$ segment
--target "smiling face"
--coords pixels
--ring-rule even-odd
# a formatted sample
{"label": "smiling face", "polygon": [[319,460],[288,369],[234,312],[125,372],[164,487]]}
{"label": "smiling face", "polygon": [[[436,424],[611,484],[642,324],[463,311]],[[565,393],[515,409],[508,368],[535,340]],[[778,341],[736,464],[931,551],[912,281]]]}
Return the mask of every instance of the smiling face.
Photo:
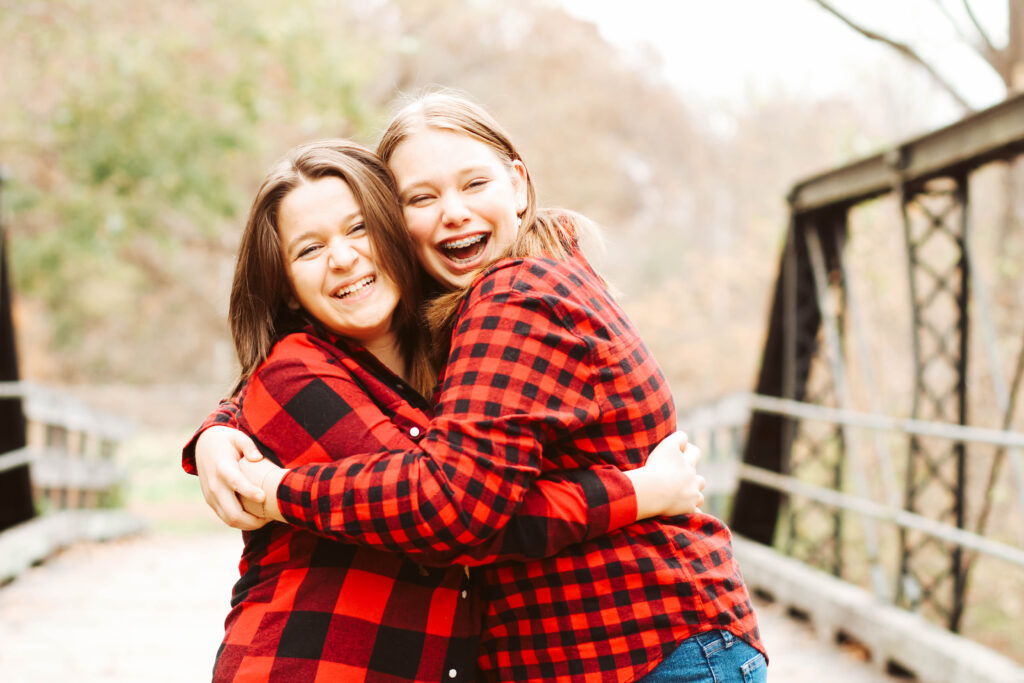
{"label": "smiling face", "polygon": [[392,338],[392,316],[399,299],[398,287],[377,265],[363,219],[362,210],[348,185],[341,178],[326,176],[297,186],[284,197],[278,209],[278,232],[288,278],[295,301],[331,332],[354,340],[369,348]]}
{"label": "smiling face", "polygon": [[526,207],[526,169],[520,160],[506,165],[489,146],[469,136],[445,130],[424,127],[408,135],[395,149],[388,164],[396,178],[407,226],[416,245],[418,257],[425,268],[435,279],[452,289],[469,285],[476,271],[494,261],[514,241],[518,227],[518,216]]}

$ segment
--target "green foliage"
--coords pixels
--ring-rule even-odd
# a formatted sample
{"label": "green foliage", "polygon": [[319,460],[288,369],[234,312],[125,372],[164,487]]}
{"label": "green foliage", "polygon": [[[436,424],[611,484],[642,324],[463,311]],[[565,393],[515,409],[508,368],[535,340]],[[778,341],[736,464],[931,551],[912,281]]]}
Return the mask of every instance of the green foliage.
{"label": "green foliage", "polygon": [[[702,377],[723,387],[746,386],[758,354],[746,348],[761,332],[764,283],[773,280],[787,184],[836,149],[835,119],[796,102],[762,103],[728,133],[711,134],[659,77],[656,65],[624,59],[590,24],[574,20],[549,0],[297,0],[287,3],[240,0],[169,3],[152,0],[43,0],[8,4],[0,18],[5,61],[0,87],[0,143],[11,180],[6,194],[25,374],[43,381],[211,381],[230,385],[232,372],[225,320],[235,241],[257,184],[271,161],[298,141],[341,135],[372,144],[396,93],[437,84],[464,89],[489,108],[510,132],[529,165],[544,204],[579,209],[607,228],[613,246],[601,265],[610,280],[634,297],[626,306],[675,380]],[[690,361],[709,354],[730,359],[720,365]],[[686,319],[685,339],[672,326]],[[714,342],[697,338],[714,329]]]}
{"label": "green foliage", "polygon": [[[268,161],[302,138],[355,133],[365,128],[370,102],[360,95],[372,62],[356,41],[347,39],[344,6],[325,17],[320,4],[311,0],[274,8],[258,2],[172,4],[52,2],[27,5],[0,13],[0,42],[13,47],[9,79],[0,96],[6,167],[11,178],[5,189],[17,290],[47,310],[53,350],[79,356],[70,374],[85,378],[110,373],[129,379],[134,364],[110,357],[119,336],[142,346],[135,361],[145,361],[160,328],[173,337],[183,323],[166,314],[190,302],[203,312],[189,327],[217,325],[224,313],[217,304],[221,283],[207,261],[211,253],[227,254],[253,191]],[[162,290],[180,305],[154,305]],[[82,357],[83,340],[104,338]],[[143,314],[155,314],[144,329],[139,324]]]}

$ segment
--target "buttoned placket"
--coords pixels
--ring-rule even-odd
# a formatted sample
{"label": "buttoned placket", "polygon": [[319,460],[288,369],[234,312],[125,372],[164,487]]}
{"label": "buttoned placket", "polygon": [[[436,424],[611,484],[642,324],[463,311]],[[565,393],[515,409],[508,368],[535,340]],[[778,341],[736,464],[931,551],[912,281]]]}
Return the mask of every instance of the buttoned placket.
{"label": "buttoned placket", "polygon": [[[468,588],[470,580],[470,569],[468,565],[464,567],[462,583],[463,587],[460,592],[460,599],[468,599]],[[446,663],[447,669],[447,680],[452,681],[459,680],[459,670],[453,664],[455,663]]]}

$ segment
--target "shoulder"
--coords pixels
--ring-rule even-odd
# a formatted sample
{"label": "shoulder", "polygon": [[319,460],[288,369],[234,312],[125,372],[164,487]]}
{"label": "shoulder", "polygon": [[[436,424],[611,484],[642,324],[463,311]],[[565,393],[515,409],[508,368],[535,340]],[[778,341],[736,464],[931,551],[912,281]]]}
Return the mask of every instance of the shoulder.
{"label": "shoulder", "polygon": [[497,262],[484,271],[474,284],[469,299],[482,299],[490,297],[506,298],[515,294],[531,298],[546,298],[567,299],[586,290],[603,289],[603,285],[579,251],[575,251],[566,259],[561,260],[548,257],[509,258]]}
{"label": "shoulder", "polygon": [[282,372],[292,374],[299,372],[306,374],[310,372],[321,373],[330,368],[342,369],[342,361],[347,355],[331,342],[308,332],[296,332],[285,335],[274,344],[267,358],[254,372],[255,377],[279,376]]}
{"label": "shoulder", "polygon": [[286,335],[276,342],[268,357],[254,372],[239,399],[244,412],[253,410],[255,406],[283,406],[299,395],[315,397],[321,402],[327,395],[340,394],[348,395],[360,390],[351,373],[342,361],[345,353],[328,341],[307,332],[299,332]]}
{"label": "shoulder", "polygon": [[497,329],[507,329],[519,334],[579,341],[576,322],[587,315],[585,302],[595,296],[583,276],[584,272],[573,259],[560,260],[547,257],[507,258],[490,266],[475,283],[466,299],[456,324],[456,335],[465,335],[479,328],[488,334]]}
{"label": "shoulder", "polygon": [[281,360],[298,356],[315,355],[326,355],[329,343],[309,332],[291,332],[277,340],[271,350],[266,362]]}
{"label": "shoulder", "polygon": [[498,325],[529,321],[531,334],[540,333],[554,335],[566,340],[571,338],[592,352],[613,345],[634,344],[640,341],[637,332],[625,313],[615,301],[604,282],[595,272],[580,252],[576,250],[567,259],[537,258],[510,259],[495,264],[475,286],[457,330],[463,332],[477,324],[484,329],[493,328]]}

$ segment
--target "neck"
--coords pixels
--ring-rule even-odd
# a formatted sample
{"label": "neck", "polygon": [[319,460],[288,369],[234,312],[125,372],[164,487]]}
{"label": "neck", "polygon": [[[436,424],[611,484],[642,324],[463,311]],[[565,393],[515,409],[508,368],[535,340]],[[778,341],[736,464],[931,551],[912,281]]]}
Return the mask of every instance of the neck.
{"label": "neck", "polygon": [[404,380],[408,381],[406,364],[394,332],[389,332],[378,339],[364,344],[365,348],[390,370]]}

